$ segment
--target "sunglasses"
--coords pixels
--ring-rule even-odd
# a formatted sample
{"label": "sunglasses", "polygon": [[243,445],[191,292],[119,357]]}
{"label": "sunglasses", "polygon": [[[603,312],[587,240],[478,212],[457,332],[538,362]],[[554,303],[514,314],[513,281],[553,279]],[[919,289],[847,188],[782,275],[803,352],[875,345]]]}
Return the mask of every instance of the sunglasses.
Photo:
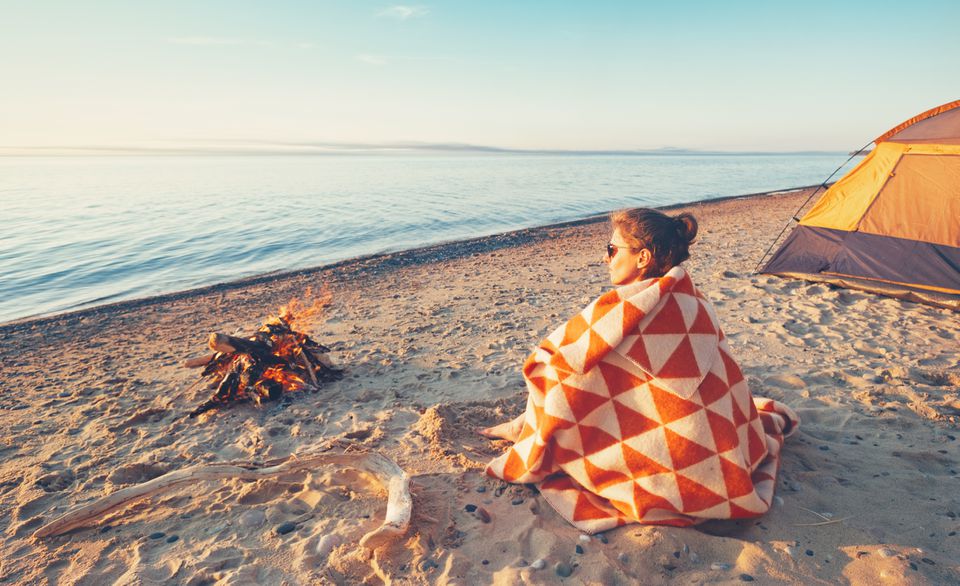
{"label": "sunglasses", "polygon": [[627,246],[619,246],[612,243],[607,243],[606,248],[606,253],[609,258],[613,258],[616,254],[618,249],[623,248],[629,249],[633,247]]}

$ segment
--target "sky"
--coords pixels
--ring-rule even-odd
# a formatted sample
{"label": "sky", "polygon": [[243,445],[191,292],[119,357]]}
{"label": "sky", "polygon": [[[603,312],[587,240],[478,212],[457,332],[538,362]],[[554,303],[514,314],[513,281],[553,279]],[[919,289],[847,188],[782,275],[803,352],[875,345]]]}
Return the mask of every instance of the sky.
{"label": "sky", "polygon": [[366,1],[214,1],[0,0],[0,154],[43,148],[216,148],[225,146],[461,144],[532,150],[622,150],[672,148],[736,151],[856,150],[889,128],[926,109],[960,98],[956,59],[960,56],[960,1],[941,1],[665,2],[465,1],[405,3]]}

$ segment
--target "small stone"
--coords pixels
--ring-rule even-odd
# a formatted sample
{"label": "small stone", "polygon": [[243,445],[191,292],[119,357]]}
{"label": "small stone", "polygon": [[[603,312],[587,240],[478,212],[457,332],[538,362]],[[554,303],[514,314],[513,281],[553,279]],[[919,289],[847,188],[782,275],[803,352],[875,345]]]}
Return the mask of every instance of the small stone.
{"label": "small stone", "polygon": [[275,528],[276,533],[279,535],[284,535],[294,531],[297,527],[295,523],[287,521],[283,523]]}
{"label": "small stone", "polygon": [[628,557],[626,553],[622,552],[620,552],[617,557],[617,560],[622,563],[627,563],[628,559]]}
{"label": "small stone", "polygon": [[575,550],[577,554],[583,554],[584,552],[584,550],[582,546],[580,545],[576,545]]}
{"label": "small stone", "polygon": [[802,489],[802,485],[798,482],[794,481],[789,484],[790,489],[794,491],[795,492],[800,492]]}
{"label": "small stone", "polygon": [[591,541],[591,537],[588,535],[584,534],[580,534],[579,536],[579,540],[584,543],[587,543]]}
{"label": "small stone", "polygon": [[491,517],[488,511],[482,507],[478,507],[475,512],[476,516],[484,523],[491,523]]}
{"label": "small stone", "polygon": [[598,534],[597,539],[603,544],[608,544],[609,540],[605,534]]}
{"label": "small stone", "polygon": [[103,527],[98,531],[102,534],[107,532],[111,530],[112,528],[111,526],[107,525]]}
{"label": "small stone", "polygon": [[935,563],[932,559],[925,557],[921,558],[921,560],[922,562],[927,564],[930,565],[935,565]]}
{"label": "small stone", "polygon": [[909,565],[912,570],[917,571],[918,571],[918,566],[913,562],[909,562]]}
{"label": "small stone", "polygon": [[541,558],[534,561],[534,562],[530,564],[530,567],[535,570],[540,570],[546,567],[546,561]]}
{"label": "small stone", "polygon": [[754,577],[749,574],[743,573],[739,575],[739,577],[742,582],[750,582],[754,581]]}
{"label": "small stone", "polygon": [[774,504],[781,507],[785,504],[783,498],[779,496],[775,496],[774,499]]}
{"label": "small stone", "polygon": [[896,556],[897,552],[889,548],[881,548],[878,552],[879,556],[886,558],[890,558]]}
{"label": "small stone", "polygon": [[485,559],[484,559],[481,561],[482,565],[488,565],[490,563],[489,560]]}
{"label": "small stone", "polygon": [[477,507],[476,505],[471,504],[467,504],[465,507],[465,511],[469,512],[473,513],[472,512],[476,511]]}
{"label": "small stone", "polygon": [[166,536],[167,535],[163,532],[155,532],[148,535],[149,539],[160,539]]}
{"label": "small stone", "polygon": [[806,555],[809,556],[814,556],[814,551],[809,549],[808,548],[805,552]]}
{"label": "small stone", "polygon": [[511,504],[515,506],[520,505],[524,503],[524,499],[522,497],[519,497],[512,499]]}
{"label": "small stone", "polygon": [[727,563],[714,562],[710,565],[711,570],[718,571],[725,571],[730,569],[731,565]]}
{"label": "small stone", "polygon": [[179,540],[179,536],[177,535],[172,535],[168,537],[167,536],[166,542],[169,543],[173,543]]}
{"label": "small stone", "polygon": [[681,556],[681,552],[679,551],[674,551],[673,553],[673,557],[677,559],[679,559]]}
{"label": "small stone", "polygon": [[476,488],[476,492],[479,493],[483,493],[487,490],[485,486],[481,485]]}
{"label": "small stone", "polygon": [[554,570],[557,575],[561,577],[568,577],[574,572],[571,566],[563,562],[559,562],[554,566]]}

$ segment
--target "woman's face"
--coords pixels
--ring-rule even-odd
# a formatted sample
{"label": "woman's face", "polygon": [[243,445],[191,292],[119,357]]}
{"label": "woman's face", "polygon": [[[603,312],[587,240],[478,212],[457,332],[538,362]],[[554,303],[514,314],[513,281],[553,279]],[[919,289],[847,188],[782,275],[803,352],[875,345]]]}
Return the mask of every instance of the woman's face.
{"label": "woman's face", "polygon": [[611,284],[619,286],[642,280],[650,267],[652,257],[648,249],[632,250],[622,234],[619,228],[615,228],[609,242],[612,246],[604,256],[604,260],[608,265]]}

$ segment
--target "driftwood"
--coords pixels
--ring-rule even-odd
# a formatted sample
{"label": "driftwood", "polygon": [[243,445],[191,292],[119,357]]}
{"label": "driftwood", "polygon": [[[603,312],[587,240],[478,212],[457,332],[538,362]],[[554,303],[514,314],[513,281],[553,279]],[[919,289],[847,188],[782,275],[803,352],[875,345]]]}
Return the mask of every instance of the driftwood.
{"label": "driftwood", "polygon": [[384,520],[380,527],[365,534],[360,541],[360,545],[369,549],[375,549],[404,533],[408,528],[412,511],[412,499],[409,489],[409,477],[395,462],[377,452],[356,454],[315,454],[269,462],[263,467],[253,466],[247,463],[237,462],[194,466],[162,475],[147,482],[122,489],[88,504],[77,507],[38,529],[32,536],[39,538],[61,535],[74,529],[93,524],[108,514],[134,501],[154,496],[181,484],[205,480],[236,478],[246,480],[256,480],[324,465],[340,465],[355,468],[370,473],[388,490],[388,501]]}

